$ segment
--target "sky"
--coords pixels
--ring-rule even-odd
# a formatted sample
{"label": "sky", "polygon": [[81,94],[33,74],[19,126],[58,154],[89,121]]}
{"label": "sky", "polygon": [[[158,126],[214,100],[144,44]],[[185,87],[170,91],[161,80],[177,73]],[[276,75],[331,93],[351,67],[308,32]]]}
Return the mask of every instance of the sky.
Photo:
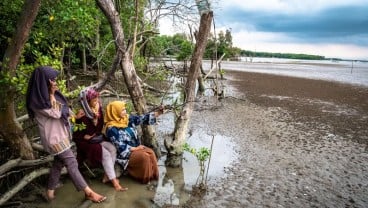
{"label": "sky", "polygon": [[[360,60],[368,60],[368,0],[213,0],[212,5],[216,34],[220,31],[230,30],[233,38],[233,45],[242,49],[260,52],[291,53],[298,53],[324,56],[327,58],[336,58]],[[169,23],[165,26],[160,28],[161,33],[170,34],[173,30],[168,27]]]}

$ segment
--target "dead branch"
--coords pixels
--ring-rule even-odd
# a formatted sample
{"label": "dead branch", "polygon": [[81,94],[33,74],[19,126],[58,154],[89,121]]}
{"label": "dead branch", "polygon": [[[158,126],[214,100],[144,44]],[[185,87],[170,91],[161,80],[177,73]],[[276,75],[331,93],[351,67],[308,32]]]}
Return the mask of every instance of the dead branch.
{"label": "dead branch", "polygon": [[29,119],[29,118],[28,114],[26,114],[17,118],[16,119],[17,121],[21,123],[22,122],[28,119]]}
{"label": "dead branch", "polygon": [[0,166],[0,175],[4,174],[5,173],[11,169],[17,167],[22,167],[33,166],[42,164],[53,161],[53,157],[54,156],[50,155],[49,156],[42,158],[34,160],[23,160],[19,158],[11,160]]}
{"label": "dead branch", "polygon": [[46,151],[43,146],[37,143],[31,143],[32,148],[35,150],[42,152],[46,152]]}
{"label": "dead branch", "polygon": [[[40,168],[42,169],[35,170],[28,174],[29,175],[24,176],[22,180],[21,180],[14,186],[2,196],[0,198],[0,206],[1,206],[7,201],[11,198],[23,188],[27,185],[34,179],[42,175],[48,174],[49,172],[49,168]],[[66,174],[67,172],[65,168],[63,168],[62,174]]]}
{"label": "dead branch", "polygon": [[216,63],[214,67],[213,66],[204,78],[205,80],[209,74],[215,69],[218,68],[218,64],[221,62],[225,55],[225,52]]}
{"label": "dead branch", "polygon": [[153,92],[160,93],[166,93],[164,91],[160,90],[149,85],[145,83],[141,83],[143,84],[143,88],[147,89]]}
{"label": "dead branch", "polygon": [[0,206],[2,205],[12,197],[24,187],[34,179],[42,175],[49,173],[49,168],[41,168],[43,169],[36,170],[27,175],[8,191],[2,196],[0,198]]}

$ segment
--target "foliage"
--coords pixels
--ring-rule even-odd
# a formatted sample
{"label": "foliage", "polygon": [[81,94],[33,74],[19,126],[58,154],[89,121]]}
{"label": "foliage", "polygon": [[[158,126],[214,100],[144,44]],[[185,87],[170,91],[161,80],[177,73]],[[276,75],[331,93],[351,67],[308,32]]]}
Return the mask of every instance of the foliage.
{"label": "foliage", "polygon": [[73,132],[80,131],[86,129],[86,125],[82,122],[83,123],[76,123],[76,119],[73,115],[70,120],[72,126],[72,130]]}
{"label": "foliage", "polygon": [[[48,50],[48,46],[53,44],[63,49],[62,60],[69,62],[66,64],[76,64],[80,63],[79,57],[77,53],[82,49],[85,48],[89,49],[93,47],[96,35],[101,21],[100,22],[101,15],[94,2],[95,1],[75,0],[47,0],[42,2],[40,10],[31,32],[28,43],[31,45],[32,53],[25,51],[25,55],[27,62],[33,62],[33,51],[37,51],[44,53]],[[65,55],[67,59],[64,58]]]}
{"label": "foliage", "polygon": [[202,147],[201,146],[198,150],[192,147],[187,143],[185,143],[183,147],[184,151],[190,152],[192,154],[197,158],[200,163],[204,163],[209,157],[210,156],[210,152],[208,148]]}
{"label": "foliage", "polygon": [[172,36],[161,35],[159,36],[155,36],[149,39],[147,49],[147,55],[151,57],[161,57],[174,54],[172,46]]}
{"label": "foliage", "polygon": [[208,41],[205,52],[204,57],[207,58],[215,59],[220,57],[224,54],[225,54],[225,58],[234,58],[238,56],[239,56],[241,49],[236,47],[233,47],[232,39],[231,30],[227,29],[225,32],[221,31],[218,34],[216,38],[213,34],[212,34]]}
{"label": "foliage", "polygon": [[199,178],[201,178],[200,183],[200,184],[204,184],[205,176],[205,162],[209,159],[210,155],[211,154],[209,149],[204,147],[200,147],[199,149],[196,149],[192,147],[187,143],[186,142],[183,146],[183,150],[188,152],[194,155],[197,159],[199,163],[200,167],[200,171]]}
{"label": "foliage", "polygon": [[[57,47],[53,45],[49,47],[49,52],[50,56],[42,54],[38,51],[33,51],[36,58],[34,64],[26,64],[24,56],[21,57],[20,63],[16,71],[15,77],[8,74],[4,74],[1,70],[2,75],[2,79],[0,79],[0,84],[8,85],[10,87],[15,89],[18,95],[25,95],[27,90],[28,85],[28,81],[34,69],[40,66],[50,66],[57,70],[61,70],[61,64],[60,60],[61,52],[61,48]],[[83,86],[80,86],[75,90],[68,92],[66,85],[66,80],[61,76],[61,78],[57,80],[58,85],[59,89],[66,97],[70,98],[74,98],[78,96],[80,90],[84,88]],[[24,108],[24,101],[18,102],[18,108],[20,109]]]}
{"label": "foliage", "polygon": [[11,1],[0,1],[0,12],[1,10],[0,26],[1,30],[0,35],[0,55],[1,59],[3,57],[8,44],[15,31],[17,23],[17,18],[13,18],[15,17],[19,17],[20,12],[22,8],[24,1],[20,0],[13,0]]}
{"label": "foliage", "polygon": [[325,58],[326,57],[317,55],[299,54],[281,53],[257,52],[255,52],[246,50],[242,50],[241,53],[242,56],[253,57],[266,57],[273,58],[271,57],[277,58],[281,58],[296,59],[315,60],[324,60]]}
{"label": "foliage", "polygon": [[182,40],[184,41],[180,44],[179,48],[180,46],[180,51],[177,56],[177,60],[180,61],[188,61],[186,60],[190,59],[191,55],[193,51],[193,45],[191,44],[192,43],[186,40]]}

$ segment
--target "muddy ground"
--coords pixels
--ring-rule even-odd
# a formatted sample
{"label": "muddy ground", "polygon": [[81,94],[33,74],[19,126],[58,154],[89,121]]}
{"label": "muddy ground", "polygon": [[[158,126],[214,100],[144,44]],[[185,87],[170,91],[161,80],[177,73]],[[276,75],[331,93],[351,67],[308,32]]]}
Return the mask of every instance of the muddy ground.
{"label": "muddy ground", "polygon": [[[90,207],[197,207],[202,208],[225,207],[368,207],[368,156],[367,152],[368,136],[368,88],[330,82],[264,74],[234,71],[226,71],[224,83],[225,89],[225,98],[218,101],[207,97],[198,98],[189,129],[189,140],[209,143],[208,137],[214,136],[218,145],[211,161],[207,192],[200,194],[191,191],[191,186],[197,175],[198,166],[192,161],[185,163],[183,167],[175,169],[165,167],[163,159],[160,159],[160,179],[157,186],[139,184],[124,176],[119,179],[130,189],[123,193],[116,193],[112,188],[101,183],[98,177],[88,181],[92,187],[108,196],[108,200],[101,204],[94,204]],[[77,193],[69,180],[64,180],[64,186],[57,191],[57,199],[51,203],[29,203],[27,207],[75,207],[83,201],[83,193]],[[165,114],[157,127],[158,136],[162,139],[173,130],[170,114]],[[225,170],[218,171],[223,165]]]}
{"label": "muddy ground", "polygon": [[225,170],[225,175],[210,185],[207,193],[200,197],[194,197],[187,203],[186,207],[368,207],[368,156],[367,152],[368,136],[368,89],[355,86],[324,81],[245,72],[227,71],[225,84],[234,88],[227,88],[225,95],[228,97],[220,102],[222,107],[210,111],[206,110],[196,111],[193,116],[192,123],[192,128],[203,127],[203,118],[206,118],[206,122],[214,134],[219,134],[230,137],[236,145],[234,149],[239,158]]}

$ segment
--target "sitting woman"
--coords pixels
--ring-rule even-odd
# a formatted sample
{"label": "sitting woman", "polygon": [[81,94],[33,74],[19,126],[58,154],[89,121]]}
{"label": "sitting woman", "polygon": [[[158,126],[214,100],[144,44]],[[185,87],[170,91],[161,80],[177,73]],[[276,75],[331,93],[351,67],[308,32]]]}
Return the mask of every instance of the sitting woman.
{"label": "sitting woman", "polygon": [[127,170],[128,174],[142,183],[147,183],[153,180],[158,180],[159,174],[156,156],[153,150],[141,144],[138,138],[137,133],[136,126],[141,124],[150,125],[154,124],[156,121],[156,117],[162,114],[162,110],[152,113],[146,114],[142,116],[128,115],[126,111],[126,106],[125,102],[119,101],[113,101],[108,104],[105,112],[104,119],[105,125],[103,131],[108,139],[114,144],[117,149],[118,154],[117,159],[118,164],[120,164],[124,170]]}
{"label": "sitting woman", "polygon": [[76,144],[77,148],[77,160],[80,166],[84,161],[91,167],[98,167],[103,166],[105,173],[102,182],[105,183],[111,181],[116,191],[125,191],[128,189],[121,186],[118,179],[116,177],[114,166],[116,158],[116,150],[112,142],[104,141],[101,131],[103,127],[103,119],[102,106],[99,97],[99,93],[93,89],[89,88],[81,93],[80,100],[82,103],[83,108],[77,114],[76,124],[85,124],[85,129],[74,131],[73,134],[73,140]]}

